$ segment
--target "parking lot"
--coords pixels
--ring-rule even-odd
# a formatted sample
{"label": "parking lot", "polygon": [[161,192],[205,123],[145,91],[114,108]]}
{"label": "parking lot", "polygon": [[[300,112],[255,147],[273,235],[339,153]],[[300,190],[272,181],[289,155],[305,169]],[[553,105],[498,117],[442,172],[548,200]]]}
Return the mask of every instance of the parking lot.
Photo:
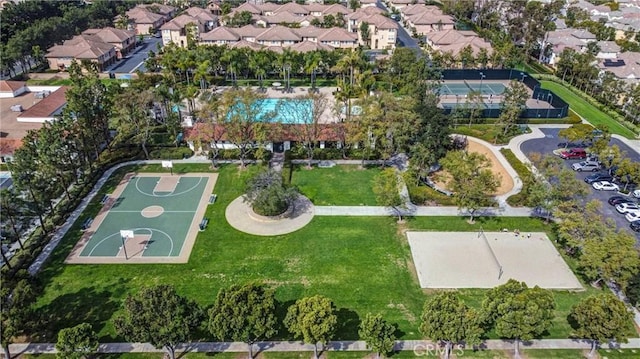
{"label": "parking lot", "polygon": [[[554,149],[556,151],[558,143],[566,140],[557,136],[560,129],[545,129],[541,128],[541,131],[547,136],[544,138],[528,140],[522,143],[521,148],[522,152],[527,156],[531,153],[536,152],[544,154],[551,154]],[[601,191],[597,191],[585,183],[589,188],[588,200],[596,199],[602,202],[602,211],[605,216],[613,219],[619,228],[623,228],[633,233],[629,228],[629,224],[622,214],[618,213],[615,208],[607,203],[608,198],[618,194],[617,192]],[[635,161],[640,161],[640,155],[632,149],[617,139],[612,139],[610,145],[618,145],[622,151],[626,152],[626,156]],[[575,172],[576,176],[582,180],[594,172]],[[565,163],[569,168],[573,163],[580,162],[580,160],[566,160]],[[640,244],[640,233],[634,233],[638,239]]]}
{"label": "parking lot", "polygon": [[158,51],[158,44],[162,45],[162,39],[150,36],[144,38],[143,43],[136,48],[134,52],[127,54],[126,58],[122,59],[105,69],[105,72],[111,72],[120,74],[123,73],[132,73],[138,70],[142,72],[146,72],[144,63],[150,51],[157,53]]}

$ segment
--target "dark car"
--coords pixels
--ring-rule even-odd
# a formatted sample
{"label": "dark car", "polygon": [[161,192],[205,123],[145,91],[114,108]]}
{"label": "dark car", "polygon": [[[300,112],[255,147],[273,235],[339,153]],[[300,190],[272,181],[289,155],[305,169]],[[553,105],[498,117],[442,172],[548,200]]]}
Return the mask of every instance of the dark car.
{"label": "dark car", "polygon": [[633,231],[638,232],[640,232],[640,220],[637,220],[630,223],[630,227]]}
{"label": "dark car", "polygon": [[620,204],[623,203],[634,203],[636,202],[633,198],[624,196],[613,196],[608,199],[608,203],[613,206],[614,205]]}
{"label": "dark car", "polygon": [[582,142],[562,142],[558,143],[557,147],[560,148],[581,148],[590,147],[592,143],[584,141],[580,141]]}
{"label": "dark car", "polygon": [[595,182],[603,181],[607,181],[612,182],[614,177],[605,172],[600,172],[587,176],[584,180],[586,183],[591,184]]}

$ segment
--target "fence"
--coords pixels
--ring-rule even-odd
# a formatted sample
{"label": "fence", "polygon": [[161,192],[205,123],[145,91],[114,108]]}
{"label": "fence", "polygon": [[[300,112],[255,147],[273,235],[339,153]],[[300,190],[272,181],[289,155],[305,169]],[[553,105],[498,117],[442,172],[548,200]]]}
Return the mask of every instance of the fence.
{"label": "fence", "polygon": [[[569,105],[557,95],[550,90],[542,89],[539,81],[524,71],[513,69],[450,69],[446,70],[442,70],[442,80],[484,80],[488,81],[495,80],[518,80],[523,82],[532,92],[531,98],[551,104],[552,108],[526,108],[521,114],[520,118],[562,118],[568,116]],[[482,117],[489,118],[498,118],[503,110],[499,108],[490,108],[482,110]],[[445,107],[445,113],[451,113],[452,107]]]}

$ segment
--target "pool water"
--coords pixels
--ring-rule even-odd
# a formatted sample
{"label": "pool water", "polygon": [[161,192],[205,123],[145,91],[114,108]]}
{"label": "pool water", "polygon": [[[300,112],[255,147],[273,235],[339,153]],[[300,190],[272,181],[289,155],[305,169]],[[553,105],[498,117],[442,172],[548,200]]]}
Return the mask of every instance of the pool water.
{"label": "pool water", "polygon": [[[312,100],[306,99],[292,99],[268,98],[257,101],[253,106],[251,112],[256,114],[257,121],[262,122],[289,124],[294,124],[309,123],[312,121],[313,111]],[[243,108],[244,106],[241,102],[237,102],[236,107],[227,115],[230,116],[237,111],[244,114]]]}

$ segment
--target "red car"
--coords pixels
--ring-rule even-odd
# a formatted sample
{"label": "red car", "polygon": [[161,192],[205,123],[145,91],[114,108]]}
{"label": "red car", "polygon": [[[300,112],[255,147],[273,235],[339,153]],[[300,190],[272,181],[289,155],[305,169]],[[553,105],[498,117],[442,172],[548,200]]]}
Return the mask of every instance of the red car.
{"label": "red car", "polygon": [[581,148],[573,148],[565,151],[561,152],[560,157],[563,159],[584,159],[588,156],[585,150]]}

